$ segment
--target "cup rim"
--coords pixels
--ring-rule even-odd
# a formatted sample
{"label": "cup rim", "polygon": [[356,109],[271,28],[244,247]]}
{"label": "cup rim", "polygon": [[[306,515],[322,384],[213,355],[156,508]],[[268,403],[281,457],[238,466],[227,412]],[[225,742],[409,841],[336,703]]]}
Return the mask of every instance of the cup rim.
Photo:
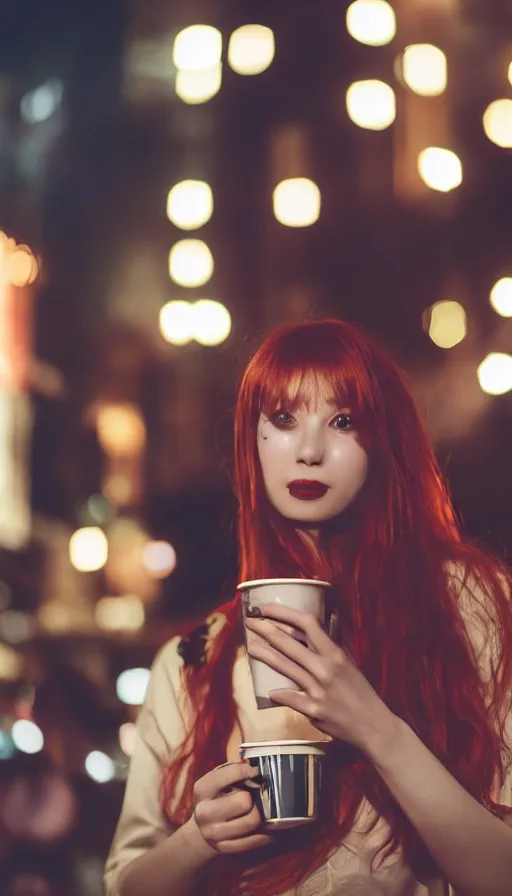
{"label": "cup rim", "polygon": [[292,584],[315,585],[329,588],[333,585],[331,583],[319,580],[312,579],[292,578],[271,578],[269,579],[261,579],[242,582],[236,586],[236,590],[240,591],[250,587],[255,587],[273,584]]}
{"label": "cup rim", "polygon": [[239,752],[246,749],[252,749],[261,747],[266,749],[277,747],[282,748],[298,746],[306,747],[307,746],[313,747],[317,749],[321,749],[326,746],[329,742],[324,740],[312,740],[290,739],[278,739],[280,740],[275,740],[255,742],[245,742],[239,745]]}

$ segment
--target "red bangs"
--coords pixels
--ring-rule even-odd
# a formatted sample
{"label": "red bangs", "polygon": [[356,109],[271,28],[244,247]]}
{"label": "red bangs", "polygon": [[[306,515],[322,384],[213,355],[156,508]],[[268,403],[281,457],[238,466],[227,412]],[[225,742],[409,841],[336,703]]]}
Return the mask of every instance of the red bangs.
{"label": "red bangs", "polygon": [[296,339],[304,334],[297,331],[273,346],[268,346],[265,359],[260,356],[258,366],[254,373],[253,388],[259,399],[258,410],[268,413],[279,407],[285,407],[293,411],[300,407],[309,408],[317,402],[325,401],[339,408],[349,408],[353,411],[361,411],[372,402],[364,399],[368,395],[369,387],[367,372],[358,358],[341,344],[339,340],[312,339],[310,332],[308,341]]}

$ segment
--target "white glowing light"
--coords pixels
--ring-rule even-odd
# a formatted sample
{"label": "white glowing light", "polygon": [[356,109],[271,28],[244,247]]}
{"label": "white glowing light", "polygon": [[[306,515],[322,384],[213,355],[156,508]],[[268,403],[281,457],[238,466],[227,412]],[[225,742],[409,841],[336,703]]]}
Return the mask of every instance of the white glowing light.
{"label": "white glowing light", "polygon": [[11,737],[17,749],[28,754],[34,754],[39,752],[43,749],[44,743],[44,737],[42,732],[38,726],[33,722],[25,719],[19,719],[12,725]]}
{"label": "white glowing light", "polygon": [[291,178],[284,180],[277,185],[273,193],[273,205],[275,217],[281,224],[291,227],[305,227],[314,224],[319,218],[321,206],[321,195],[318,186],[311,179],[300,177],[302,178]]}
{"label": "white glowing light", "polygon": [[176,75],[175,86],[176,96],[185,103],[191,105],[198,105],[207,102],[219,92],[222,84],[222,63],[218,64],[208,69],[196,71],[179,70]]}
{"label": "white glowing light", "polygon": [[225,341],[231,332],[231,317],[229,311],[222,303],[215,301],[206,299],[202,299],[194,303],[192,307],[193,317],[193,331],[194,339],[199,343],[205,346],[213,346],[218,345]]}
{"label": "white glowing light", "polygon": [[436,96],[443,93],[447,85],[447,60],[443,51],[431,44],[415,44],[407,47],[404,52],[403,59],[403,78],[408,87],[416,93],[425,96]]}
{"label": "white glowing light", "polygon": [[379,131],[388,127],[394,122],[396,115],[396,98],[393,89],[387,84],[379,80],[370,79],[363,81],[355,82],[347,89],[346,102],[348,115],[355,124],[362,128]]}
{"label": "white glowing light", "polygon": [[504,353],[490,353],[481,363],[477,370],[477,374],[480,386],[485,393],[496,396],[504,394],[512,390],[512,356]]}
{"label": "white glowing light", "polygon": [[134,668],[126,670],[119,675],[116,684],[116,692],[120,701],[128,705],[138,706],[143,704],[150,676],[150,670],[145,668]]}
{"label": "white glowing light", "polygon": [[396,18],[392,6],[385,0],[356,0],[348,8],[346,15],[346,25],[348,33],[356,40],[366,45],[375,46],[382,46],[390,43],[396,34]]}
{"label": "white glowing light", "polygon": [[206,182],[195,180],[184,180],[173,187],[168,194],[167,205],[167,216],[171,222],[181,229],[188,230],[196,229],[204,225],[210,219],[213,212],[213,195],[211,187]]}
{"label": "white glowing light", "polygon": [[451,150],[435,147],[428,147],[419,154],[418,161],[418,171],[424,183],[432,189],[443,192],[448,192],[456,188],[461,184],[463,179],[462,164],[459,157]]}
{"label": "white glowing light", "polygon": [[497,281],[492,288],[490,295],[490,304],[499,315],[507,318],[512,317],[512,277],[504,277]]}
{"label": "white glowing light", "polygon": [[71,562],[76,569],[83,572],[90,571],[96,571],[100,569],[105,565],[108,555],[108,544],[107,539],[103,531],[97,527],[85,527],[76,531],[71,537],[69,547],[70,558]]}
{"label": "white glowing light", "polygon": [[512,99],[504,98],[496,100],[489,105],[483,115],[483,124],[486,135],[490,141],[503,148],[512,148]]}
{"label": "white glowing light", "polygon": [[211,278],[214,268],[213,256],[208,246],[204,241],[197,239],[185,239],[177,242],[169,252],[169,275],[172,280],[180,285],[187,287],[197,287],[203,285]]}
{"label": "white glowing light", "polygon": [[108,755],[100,751],[96,750],[89,753],[85,760],[85,768],[90,778],[98,783],[105,783],[113,779],[115,772],[114,764]]}
{"label": "white glowing light", "polygon": [[175,39],[173,49],[173,62],[178,70],[193,71],[199,71],[212,68],[220,63],[222,52],[222,36],[219,30],[209,25],[196,24],[188,27],[179,32]]}
{"label": "white glowing light", "polygon": [[159,325],[160,331],[164,339],[168,342],[175,345],[184,345],[192,341],[194,332],[193,316],[191,303],[184,301],[172,301],[163,306],[159,315]]}
{"label": "white glowing light", "polygon": [[266,70],[272,62],[275,54],[275,42],[273,30],[265,26],[255,24],[238,27],[231,35],[228,47],[228,63],[235,72],[242,75],[257,75]]}

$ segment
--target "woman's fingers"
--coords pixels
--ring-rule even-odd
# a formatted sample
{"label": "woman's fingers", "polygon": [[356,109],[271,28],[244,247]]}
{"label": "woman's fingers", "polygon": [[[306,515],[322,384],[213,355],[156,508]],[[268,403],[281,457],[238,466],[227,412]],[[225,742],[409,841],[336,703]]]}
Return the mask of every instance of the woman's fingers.
{"label": "woman's fingers", "polygon": [[215,851],[225,853],[236,853],[258,848],[273,842],[271,836],[256,830],[262,826],[262,818],[249,792],[243,789],[244,781],[257,776],[260,772],[246,763],[226,763],[208,773],[194,784],[194,820],[203,838]]}
{"label": "woman's fingers", "polygon": [[218,852],[225,854],[237,854],[271,845],[274,841],[271,836],[263,834],[255,834],[239,839],[228,839],[224,841],[220,841],[218,845]]}
{"label": "woman's fingers", "polygon": [[314,654],[308,661],[308,669],[305,665],[302,652],[311,653],[308,649],[297,643],[293,637],[275,628],[272,623],[267,623],[271,628],[265,630],[265,637],[259,635],[255,630],[251,630],[251,636],[247,638],[247,651],[250,656],[268,664],[276,671],[291,679],[300,687],[305,690],[314,685],[316,666],[318,660]]}
{"label": "woman's fingers", "polygon": [[258,774],[258,770],[252,767],[249,763],[243,761],[239,762],[234,761],[225,763],[210,771],[195,783],[194,788],[194,798],[195,804],[201,800],[213,799],[221,794],[232,786],[238,783],[242,783],[248,778],[254,777]]}

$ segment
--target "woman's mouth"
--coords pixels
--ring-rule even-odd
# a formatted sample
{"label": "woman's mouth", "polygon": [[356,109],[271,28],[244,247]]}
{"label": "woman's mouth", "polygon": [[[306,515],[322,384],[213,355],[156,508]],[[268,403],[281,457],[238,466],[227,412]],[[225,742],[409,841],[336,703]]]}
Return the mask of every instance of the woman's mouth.
{"label": "woman's mouth", "polygon": [[324,496],[328,490],[328,486],[318,481],[308,480],[296,480],[289,483],[287,487],[291,496],[300,500],[316,500]]}

